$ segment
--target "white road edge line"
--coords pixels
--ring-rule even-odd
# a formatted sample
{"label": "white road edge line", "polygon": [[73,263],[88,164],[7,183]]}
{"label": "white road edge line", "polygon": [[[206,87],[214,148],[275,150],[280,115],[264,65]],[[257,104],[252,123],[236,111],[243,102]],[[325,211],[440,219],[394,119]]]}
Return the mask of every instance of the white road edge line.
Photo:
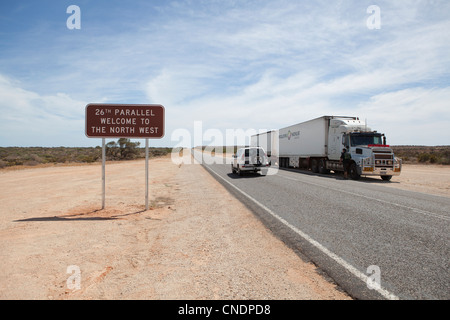
{"label": "white road edge line", "polygon": [[[315,240],[294,226],[289,223],[267,207],[243,191],[222,177],[216,172],[210,168],[204,166],[207,170],[213,173],[222,180],[245,196],[251,200],[270,214],[275,218],[299,235],[311,244],[343,267],[352,274],[361,280],[367,283],[369,277],[351,265],[343,259],[332,252]],[[372,288],[387,299],[392,300],[400,300],[396,295],[381,287],[379,288]]]}

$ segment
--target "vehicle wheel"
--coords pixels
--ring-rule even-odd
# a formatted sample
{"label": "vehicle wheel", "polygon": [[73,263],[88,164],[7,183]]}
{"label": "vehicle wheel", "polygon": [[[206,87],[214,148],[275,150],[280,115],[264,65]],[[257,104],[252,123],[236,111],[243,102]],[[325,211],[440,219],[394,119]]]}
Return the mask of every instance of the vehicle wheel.
{"label": "vehicle wheel", "polygon": [[231,169],[233,174],[236,174],[236,171],[234,167],[232,166],[234,165],[231,165]]}
{"label": "vehicle wheel", "polygon": [[354,163],[351,163],[350,168],[350,175],[351,179],[355,180],[359,180],[360,179],[360,175],[358,173],[356,163],[352,162]]}
{"label": "vehicle wheel", "polygon": [[384,175],[380,177],[382,178],[382,180],[386,181],[390,181],[392,177],[393,176]]}
{"label": "vehicle wheel", "polygon": [[327,169],[326,168],[326,161],[322,159],[322,160],[319,161],[319,173],[323,174],[327,174],[331,171]]}
{"label": "vehicle wheel", "polygon": [[311,162],[311,169],[313,173],[318,173],[319,171],[319,167],[317,159],[313,159]]}

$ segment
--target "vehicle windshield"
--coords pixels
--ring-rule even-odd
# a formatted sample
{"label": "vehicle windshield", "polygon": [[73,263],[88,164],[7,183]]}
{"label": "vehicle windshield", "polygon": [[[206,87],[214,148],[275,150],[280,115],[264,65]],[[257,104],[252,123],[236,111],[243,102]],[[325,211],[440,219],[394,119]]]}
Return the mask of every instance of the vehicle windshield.
{"label": "vehicle windshield", "polygon": [[251,156],[250,157],[257,155],[255,156],[264,156],[265,154],[263,149],[259,148],[252,148],[248,149],[245,149],[245,156],[247,157]]}
{"label": "vehicle windshield", "polygon": [[351,134],[351,146],[372,145],[379,145],[383,144],[381,134]]}

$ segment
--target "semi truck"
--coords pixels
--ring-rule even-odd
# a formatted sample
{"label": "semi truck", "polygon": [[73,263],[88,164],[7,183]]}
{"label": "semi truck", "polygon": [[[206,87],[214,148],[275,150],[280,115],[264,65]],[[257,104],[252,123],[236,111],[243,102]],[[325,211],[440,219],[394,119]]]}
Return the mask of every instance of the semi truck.
{"label": "semi truck", "polygon": [[344,165],[340,160],[342,151],[345,147],[352,157],[348,166],[348,172],[351,178],[356,180],[363,176],[379,176],[384,180],[388,181],[394,176],[401,175],[402,161],[394,155],[392,148],[386,144],[386,136],[368,127],[366,121],[362,121],[358,117],[344,116],[324,116],[287,127],[251,136],[251,145],[261,147],[266,150],[270,163],[281,168],[301,168],[310,170],[315,173],[344,172]]}

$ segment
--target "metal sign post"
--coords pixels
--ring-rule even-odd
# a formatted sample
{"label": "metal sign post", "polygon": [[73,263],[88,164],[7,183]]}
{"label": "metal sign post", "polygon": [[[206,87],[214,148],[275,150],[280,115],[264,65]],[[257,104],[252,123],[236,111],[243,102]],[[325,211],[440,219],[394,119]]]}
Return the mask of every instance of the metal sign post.
{"label": "metal sign post", "polygon": [[111,104],[87,104],[85,111],[86,116],[85,129],[85,133],[88,138],[102,138],[102,209],[105,209],[105,171],[106,153],[105,138],[117,138],[146,139],[145,160],[145,209],[149,210],[149,187],[148,183],[149,139],[159,139],[164,136],[165,116],[165,108],[161,105]]}
{"label": "metal sign post", "polygon": [[148,166],[149,156],[149,139],[146,139],[145,152],[145,158],[146,156],[145,163],[145,205],[146,211],[149,210],[149,193],[148,174],[149,170]]}
{"label": "metal sign post", "polygon": [[105,179],[105,169],[106,155],[105,138],[102,138],[102,210],[105,209],[105,184],[106,186]]}

